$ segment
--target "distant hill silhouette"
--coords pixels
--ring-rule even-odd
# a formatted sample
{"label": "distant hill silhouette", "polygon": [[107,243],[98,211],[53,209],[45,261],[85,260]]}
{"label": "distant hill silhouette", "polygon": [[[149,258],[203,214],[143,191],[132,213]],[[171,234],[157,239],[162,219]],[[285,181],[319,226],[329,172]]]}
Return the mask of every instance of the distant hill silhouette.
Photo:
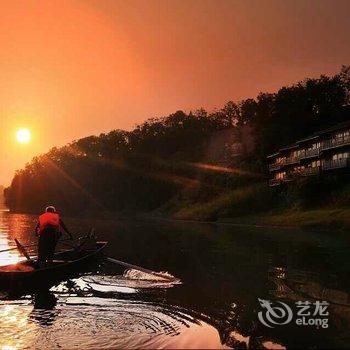
{"label": "distant hill silhouette", "polygon": [[5,187],[1,185],[0,186],[0,209],[2,209],[6,208],[4,201],[5,201],[4,196],[4,191]]}

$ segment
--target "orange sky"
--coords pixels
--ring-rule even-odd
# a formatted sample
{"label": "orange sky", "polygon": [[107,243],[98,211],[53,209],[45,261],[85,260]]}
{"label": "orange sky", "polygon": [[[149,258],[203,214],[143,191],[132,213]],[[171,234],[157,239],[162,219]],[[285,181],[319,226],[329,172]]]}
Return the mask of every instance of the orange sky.
{"label": "orange sky", "polygon": [[[74,139],[118,128],[129,129],[146,118],[165,115],[176,110],[221,107],[226,101],[256,96],[259,91],[273,91],[284,84],[295,82],[307,76],[317,76],[322,73],[331,74],[337,72],[342,64],[350,64],[350,35],[349,24],[350,2],[313,0],[302,1],[228,0],[176,0],[80,0],[34,0],[1,0],[0,5],[0,126],[0,183],[9,184],[15,169],[20,168],[36,154],[44,152],[55,145],[62,145]],[[20,145],[15,142],[14,133],[19,126],[32,129],[33,139],[30,144]]]}

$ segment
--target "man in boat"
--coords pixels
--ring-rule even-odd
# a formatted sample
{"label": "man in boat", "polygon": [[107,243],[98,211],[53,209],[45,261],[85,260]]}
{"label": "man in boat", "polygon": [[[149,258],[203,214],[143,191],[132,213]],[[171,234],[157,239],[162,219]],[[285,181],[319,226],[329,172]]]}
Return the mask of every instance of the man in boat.
{"label": "man in boat", "polygon": [[46,262],[52,262],[54,255],[56,245],[59,239],[62,234],[59,228],[61,228],[69,235],[71,240],[73,240],[73,237],[61,219],[54,206],[49,206],[45,209],[45,213],[41,214],[37,224],[35,230],[36,235],[39,236],[38,245],[38,258],[39,266],[42,266],[46,264]]}

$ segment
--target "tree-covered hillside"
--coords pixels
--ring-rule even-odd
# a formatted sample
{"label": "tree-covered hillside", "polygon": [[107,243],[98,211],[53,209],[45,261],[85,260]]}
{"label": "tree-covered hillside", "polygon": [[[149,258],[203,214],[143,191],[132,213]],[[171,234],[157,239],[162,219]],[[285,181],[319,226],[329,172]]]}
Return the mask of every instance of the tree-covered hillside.
{"label": "tree-covered hillside", "polygon": [[[340,73],[332,77],[322,76],[317,79],[308,79],[291,86],[283,87],[275,93],[261,93],[255,98],[247,99],[237,103],[230,101],[221,109],[209,113],[203,109],[188,113],[179,111],[166,117],[150,119],[130,131],[114,130],[107,134],[83,138],[61,148],[54,148],[47,153],[36,157],[22,169],[16,172],[10,187],[5,190],[6,203],[12,211],[38,212],[48,203],[53,203],[62,211],[73,214],[100,211],[149,211],[159,208],[164,208],[177,201],[192,203],[205,201],[229,190],[240,189],[266,181],[266,156],[280,147],[321,129],[350,118],[350,67],[343,67]],[[243,141],[245,126],[251,127],[255,147],[232,158],[228,153],[226,165],[213,163],[208,157],[208,150],[213,144],[212,140],[224,130],[237,134],[237,141]],[[228,146],[225,152],[229,153],[233,150]]]}

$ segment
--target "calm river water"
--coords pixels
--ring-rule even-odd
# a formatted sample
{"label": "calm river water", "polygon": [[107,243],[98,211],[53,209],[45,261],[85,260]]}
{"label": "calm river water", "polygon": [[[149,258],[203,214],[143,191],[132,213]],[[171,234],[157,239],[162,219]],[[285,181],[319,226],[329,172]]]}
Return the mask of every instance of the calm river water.
{"label": "calm river water", "polygon": [[[106,262],[89,273],[61,283],[42,293],[24,295],[13,298],[3,291],[0,296],[0,345],[3,349],[30,348],[247,348],[350,348],[350,264],[349,251],[350,241],[345,235],[281,229],[159,221],[153,222],[67,219],[66,222],[74,233],[84,233],[93,225],[99,238],[109,240],[108,255],[112,257],[159,271],[167,271],[181,280],[181,284],[169,284],[132,271],[123,271],[117,266]],[[35,241],[34,235],[35,217],[1,212],[0,217],[0,250],[13,246],[13,238],[17,237],[23,244]],[[311,314],[306,319],[321,317],[327,320],[328,328],[309,324],[296,324],[298,301],[310,303]],[[0,265],[19,260],[15,251],[0,254]],[[315,310],[316,301],[326,301],[330,304],[327,310]],[[270,310],[262,308],[259,299],[275,303]],[[284,318],[286,310],[293,313],[292,319]],[[259,312],[266,324],[260,321]],[[286,303],[276,305],[277,300]]]}

